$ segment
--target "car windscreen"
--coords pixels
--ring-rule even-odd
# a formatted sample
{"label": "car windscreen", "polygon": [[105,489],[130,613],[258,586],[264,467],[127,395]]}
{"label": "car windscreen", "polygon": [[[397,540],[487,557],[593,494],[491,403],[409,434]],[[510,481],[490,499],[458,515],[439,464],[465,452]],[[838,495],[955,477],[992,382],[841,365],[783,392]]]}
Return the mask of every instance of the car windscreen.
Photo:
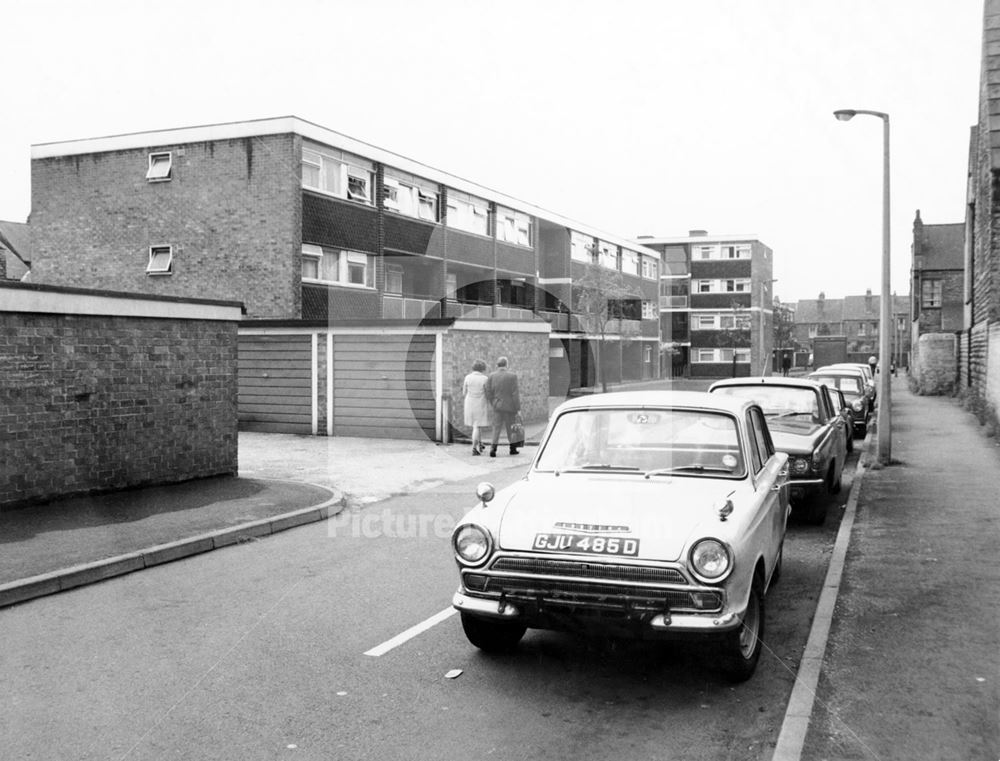
{"label": "car windscreen", "polygon": [[854,376],[844,376],[832,375],[828,376],[810,375],[810,380],[839,389],[844,393],[856,396],[861,395],[863,391],[861,378]]}
{"label": "car windscreen", "polygon": [[745,476],[745,459],[741,450],[740,438],[735,418],[727,413],[689,409],[593,408],[563,412],[554,422],[535,466],[536,470],[554,472],[577,471],[611,471],[739,478]]}
{"label": "car windscreen", "polygon": [[722,394],[752,400],[759,404],[768,418],[785,418],[799,422],[820,422],[821,418],[819,402],[816,392],[812,388],[789,386],[755,384],[743,386],[720,386],[713,389],[711,393]]}

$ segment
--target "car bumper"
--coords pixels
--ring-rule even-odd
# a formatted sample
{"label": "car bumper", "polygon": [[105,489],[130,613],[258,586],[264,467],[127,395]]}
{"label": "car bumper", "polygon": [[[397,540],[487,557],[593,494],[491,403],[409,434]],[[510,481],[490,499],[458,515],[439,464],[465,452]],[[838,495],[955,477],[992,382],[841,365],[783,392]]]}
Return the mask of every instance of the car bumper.
{"label": "car bumper", "polygon": [[[717,613],[701,614],[668,612],[655,614],[644,623],[650,634],[657,634],[665,636],[678,635],[702,635],[721,634],[738,628],[741,624],[744,611],[731,611],[723,610]],[[459,590],[453,597],[452,606],[461,612],[486,618],[492,618],[500,620],[515,620],[528,619],[530,624],[531,615],[520,602],[511,602],[471,596]]]}
{"label": "car bumper", "polygon": [[788,480],[789,498],[794,501],[806,499],[822,491],[825,487],[825,481],[821,478],[802,478]]}

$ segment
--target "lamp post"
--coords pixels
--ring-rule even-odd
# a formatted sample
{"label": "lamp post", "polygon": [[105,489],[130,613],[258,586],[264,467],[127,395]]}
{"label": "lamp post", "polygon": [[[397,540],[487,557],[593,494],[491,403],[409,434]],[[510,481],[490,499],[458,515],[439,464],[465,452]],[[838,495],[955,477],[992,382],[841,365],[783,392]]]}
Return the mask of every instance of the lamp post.
{"label": "lamp post", "polygon": [[889,117],[887,113],[869,110],[839,110],[834,112],[834,116],[841,121],[848,121],[856,115],[869,115],[881,118],[883,126],[883,240],[880,307],[879,352],[879,400],[877,412],[877,459],[880,464],[887,465],[891,460],[891,393],[889,365],[891,354],[890,240],[890,138]]}
{"label": "lamp post", "polygon": [[766,354],[765,331],[765,318],[764,309],[767,302],[766,293],[768,285],[779,281],[776,279],[765,280],[760,283],[761,292],[760,315],[760,346],[761,368],[760,376],[765,377],[767,369],[766,365],[769,358]]}

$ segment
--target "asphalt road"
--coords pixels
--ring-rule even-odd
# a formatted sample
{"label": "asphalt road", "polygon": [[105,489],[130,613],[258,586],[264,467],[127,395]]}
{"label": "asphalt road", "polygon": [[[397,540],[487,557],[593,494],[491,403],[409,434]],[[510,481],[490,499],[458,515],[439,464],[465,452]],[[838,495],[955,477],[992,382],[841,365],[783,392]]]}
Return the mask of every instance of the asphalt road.
{"label": "asphalt road", "polygon": [[[855,453],[845,471],[844,491],[830,506],[824,527],[791,523],[781,580],[768,597],[766,650],[753,680],[734,687],[715,673],[710,652],[687,646],[585,639],[554,633],[529,631],[516,655],[486,656],[468,644],[449,606],[458,579],[448,544],[449,529],[473,502],[475,478],[370,505],[341,517],[0,611],[0,734],[3,759],[226,759],[515,759],[768,759],[776,741],[849,489]],[[497,472],[498,487],[519,478],[521,467]]]}

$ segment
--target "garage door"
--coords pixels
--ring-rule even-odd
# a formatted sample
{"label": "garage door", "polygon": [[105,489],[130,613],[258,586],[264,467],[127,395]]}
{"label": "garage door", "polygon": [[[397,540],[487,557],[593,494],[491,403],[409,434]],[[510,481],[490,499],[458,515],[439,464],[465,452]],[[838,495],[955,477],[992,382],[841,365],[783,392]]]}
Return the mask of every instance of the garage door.
{"label": "garage door", "polygon": [[312,434],[311,375],[311,335],[241,335],[239,341],[238,369],[239,377],[239,423],[241,430],[251,431]]}
{"label": "garage door", "polygon": [[334,381],[334,434],[340,436],[351,436],[420,439],[435,439],[434,368],[435,339],[433,335],[364,336],[338,335],[334,337],[333,363]]}

